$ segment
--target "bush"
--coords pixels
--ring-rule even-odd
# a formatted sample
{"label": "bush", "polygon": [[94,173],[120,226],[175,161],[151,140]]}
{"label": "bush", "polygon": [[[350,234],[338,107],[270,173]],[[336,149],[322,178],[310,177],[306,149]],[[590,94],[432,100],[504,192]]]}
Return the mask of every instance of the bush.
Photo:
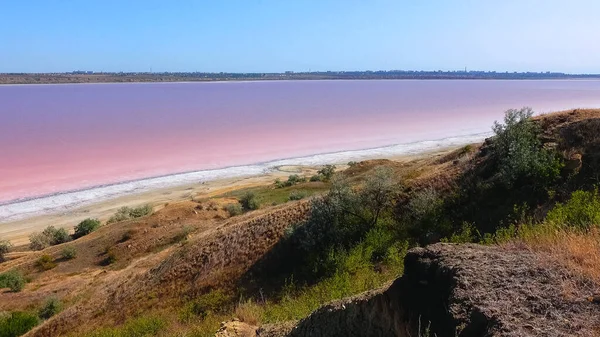
{"label": "bush", "polygon": [[117,256],[115,252],[111,249],[108,249],[106,253],[106,257],[100,262],[100,265],[105,266],[107,266],[113,264],[117,262]]}
{"label": "bush", "polygon": [[106,222],[109,223],[113,223],[127,220],[137,218],[148,215],[152,214],[153,210],[152,206],[148,204],[142,206],[131,208],[126,206],[119,208],[115,214]]}
{"label": "bush", "polygon": [[289,176],[287,181],[283,182],[279,179],[279,178],[275,180],[275,184],[276,188],[278,188],[289,187],[297,184],[306,182],[306,178],[298,175],[294,174]]}
{"label": "bush", "polygon": [[42,250],[48,247],[48,246],[55,245],[67,242],[71,240],[71,238],[66,229],[62,228],[57,229],[53,226],[49,226],[40,233],[33,233],[29,236],[30,244],[30,249],[35,250]]}
{"label": "bush", "polygon": [[323,177],[323,180],[327,181],[331,180],[331,179],[335,173],[336,167],[335,165],[326,165],[320,169],[317,173]]}
{"label": "bush", "polygon": [[26,282],[24,277],[19,271],[15,270],[11,270],[4,273],[0,274],[0,288],[9,288],[12,292],[17,292],[21,291],[24,287]]}
{"label": "bush", "polygon": [[43,233],[32,233],[29,237],[30,244],[29,245],[30,249],[35,250],[42,250],[50,246],[51,244],[51,240],[52,238],[47,235]]}
{"label": "bush", "polygon": [[87,235],[93,232],[98,229],[100,225],[100,221],[97,219],[88,218],[79,223],[75,228],[74,238],[79,238],[83,236]]}
{"label": "bush", "polygon": [[0,318],[0,336],[5,337],[15,337],[20,336],[26,333],[36,326],[39,322],[38,318],[34,315],[29,313],[23,312],[12,312],[11,314],[5,317]]}
{"label": "bush", "polygon": [[242,205],[239,203],[232,203],[225,205],[224,208],[229,214],[231,216],[235,216],[239,215],[243,213]]}
{"label": "bush", "polygon": [[242,207],[245,211],[254,210],[258,209],[260,206],[255,194],[252,192],[247,192],[240,198],[240,203]]}
{"label": "bush", "polygon": [[553,209],[547,214],[546,221],[552,224],[561,226],[565,225],[574,226],[582,228],[588,228],[592,226],[600,226],[600,197],[598,194],[598,188],[592,191],[584,191],[580,190],[573,192],[570,199],[565,204],[557,203]]}
{"label": "bush", "polygon": [[36,267],[37,265],[40,270],[44,271],[52,269],[56,267],[56,264],[51,256],[47,254],[43,254],[36,262]]}
{"label": "bush", "polygon": [[53,316],[60,312],[62,309],[62,303],[55,297],[49,297],[44,304],[40,309],[38,313],[39,318],[44,319],[48,319]]}
{"label": "bush", "polygon": [[500,179],[507,185],[511,186],[521,178],[534,178],[536,182],[547,184],[555,180],[559,175],[562,167],[562,163],[557,154],[543,148],[538,136],[541,132],[540,127],[531,120],[533,113],[532,108],[525,108],[518,110],[512,109],[505,112],[504,124],[494,123],[493,130],[496,136],[493,141],[493,149],[499,162]]}
{"label": "bush", "polygon": [[310,177],[310,182],[318,182],[322,180],[322,176],[317,174],[318,175],[314,175]]}
{"label": "bush", "polygon": [[9,251],[12,246],[12,245],[9,241],[5,240],[0,240],[0,262],[6,261],[5,260],[5,256]]}
{"label": "bush", "polygon": [[289,199],[289,200],[293,201],[294,200],[300,200],[306,197],[307,197],[308,193],[305,191],[295,191],[297,190],[290,192]]}
{"label": "bush", "polygon": [[72,246],[66,246],[68,247],[64,247],[61,253],[61,258],[65,260],[70,260],[75,258],[77,254],[77,253],[76,249]]}

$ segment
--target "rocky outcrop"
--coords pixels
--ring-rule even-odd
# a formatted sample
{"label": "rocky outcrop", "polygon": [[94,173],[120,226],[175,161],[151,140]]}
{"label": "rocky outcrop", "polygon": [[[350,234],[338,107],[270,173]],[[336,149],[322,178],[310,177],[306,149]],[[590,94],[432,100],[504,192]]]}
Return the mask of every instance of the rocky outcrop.
{"label": "rocky outcrop", "polygon": [[490,336],[514,337],[520,336],[594,336],[598,334],[600,323],[599,306],[588,298],[599,290],[593,285],[527,250],[493,246],[437,244],[411,250],[405,259],[405,274],[386,288],[329,304],[319,309],[297,324],[290,332],[275,334],[259,328],[257,336],[436,336],[440,337],[451,336],[469,337]]}

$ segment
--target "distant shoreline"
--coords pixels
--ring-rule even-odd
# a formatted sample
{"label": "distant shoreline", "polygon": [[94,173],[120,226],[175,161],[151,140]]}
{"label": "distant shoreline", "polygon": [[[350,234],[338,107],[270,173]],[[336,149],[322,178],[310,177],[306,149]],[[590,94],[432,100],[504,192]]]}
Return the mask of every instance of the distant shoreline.
{"label": "distant shoreline", "polygon": [[600,79],[600,74],[531,73],[522,73],[470,71],[447,72],[425,71],[387,71],[373,72],[365,71],[363,72],[304,72],[296,73],[292,72],[282,73],[92,73],[88,74],[70,73],[0,73],[0,85],[54,84],[103,83],[160,83],[183,82],[234,82],[257,81],[308,80],[567,80]]}

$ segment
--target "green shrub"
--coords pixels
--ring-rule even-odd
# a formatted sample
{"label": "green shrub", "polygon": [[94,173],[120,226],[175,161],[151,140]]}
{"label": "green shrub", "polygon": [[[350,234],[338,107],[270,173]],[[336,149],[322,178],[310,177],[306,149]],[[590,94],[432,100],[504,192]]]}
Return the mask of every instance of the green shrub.
{"label": "green shrub", "polygon": [[93,232],[99,228],[100,226],[100,221],[97,219],[88,218],[79,223],[75,228],[74,238],[79,238],[83,236],[87,235]]}
{"label": "green shrub", "polygon": [[565,225],[583,228],[588,228],[592,226],[600,226],[600,198],[597,188],[592,191],[584,191],[580,190],[573,192],[570,199],[565,203],[557,203],[553,209],[547,214],[546,221],[552,224],[561,226]]}
{"label": "green shrub", "polygon": [[240,203],[242,207],[245,211],[254,210],[259,209],[260,205],[255,194],[252,192],[246,192],[240,199]]}
{"label": "green shrub", "polygon": [[26,282],[24,277],[21,272],[15,270],[11,270],[0,274],[0,288],[9,288],[12,292],[17,292],[21,291],[24,287]]}
{"label": "green shrub", "polygon": [[73,259],[77,256],[77,252],[74,246],[65,246],[61,252],[61,258],[65,260],[69,260]]}
{"label": "green shrub", "polygon": [[65,243],[71,241],[71,237],[65,228],[60,228],[55,230],[52,234],[53,239],[51,244],[55,245]]}
{"label": "green shrub", "polygon": [[9,251],[12,246],[12,245],[9,241],[5,240],[0,240],[0,262],[6,261],[5,260],[5,256]]}
{"label": "green shrub", "polygon": [[507,185],[511,186],[520,179],[527,178],[534,178],[536,183],[549,184],[558,177],[562,166],[562,162],[557,154],[549,150],[543,148],[538,136],[541,132],[540,127],[531,120],[534,111],[530,108],[524,108],[519,110],[512,109],[505,112],[504,124],[495,122],[493,129],[496,136],[493,141],[493,149],[499,162],[500,179]]}
{"label": "green shrub", "polygon": [[323,180],[327,181],[331,180],[331,179],[335,173],[336,167],[335,165],[326,165],[322,167],[317,173],[323,177]]}
{"label": "green shrub", "polygon": [[148,204],[133,208],[125,206],[118,209],[116,213],[106,222],[109,223],[113,223],[127,220],[137,218],[148,215],[152,214],[153,210],[152,206]]}
{"label": "green shrub", "polygon": [[38,312],[38,314],[39,318],[44,319],[48,319],[53,316],[60,312],[62,309],[62,303],[55,297],[49,297],[45,302]]}
{"label": "green shrub", "polygon": [[39,319],[34,315],[29,313],[23,312],[12,312],[8,316],[0,318],[0,337],[15,337],[20,336],[24,334],[29,331],[39,323]]}
{"label": "green shrub", "polygon": [[239,203],[232,203],[225,205],[224,208],[229,214],[231,216],[235,216],[239,215],[243,213],[242,205]]}
{"label": "green shrub", "polygon": [[47,254],[43,254],[36,262],[36,266],[41,270],[44,271],[52,269],[56,267],[56,264],[51,256]]}
{"label": "green shrub", "polygon": [[295,190],[291,192],[290,191],[289,200],[300,200],[306,197],[307,197],[308,193],[305,191],[299,191]]}
{"label": "green shrub", "polygon": [[310,177],[310,182],[318,182],[322,180],[322,176],[318,174],[316,175],[314,175]]}
{"label": "green shrub", "polygon": [[351,161],[346,164],[350,167],[353,167],[357,165],[359,163],[355,161]]}

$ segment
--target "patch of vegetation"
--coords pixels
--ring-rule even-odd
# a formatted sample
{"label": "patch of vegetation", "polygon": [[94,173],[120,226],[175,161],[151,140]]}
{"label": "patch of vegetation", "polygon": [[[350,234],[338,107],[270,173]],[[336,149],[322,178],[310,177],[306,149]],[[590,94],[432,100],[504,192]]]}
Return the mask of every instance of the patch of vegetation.
{"label": "patch of vegetation", "polygon": [[295,190],[291,192],[290,191],[289,198],[290,201],[299,200],[306,198],[308,195],[309,194],[305,191],[301,190]]}
{"label": "patch of vegetation", "polygon": [[61,311],[63,307],[62,303],[55,297],[49,297],[45,302],[38,312],[38,317],[42,319],[48,319]]}
{"label": "patch of vegetation", "polygon": [[221,290],[217,289],[200,296],[187,304],[181,311],[179,316],[181,321],[189,321],[196,317],[205,318],[208,316],[226,312],[230,309],[233,298]]}
{"label": "patch of vegetation", "polygon": [[18,312],[13,312],[8,315],[4,317],[0,317],[0,337],[15,337],[20,336],[26,333],[39,324],[39,320],[37,316],[33,314],[25,312]]}
{"label": "patch of vegetation", "polygon": [[113,249],[109,249],[106,251],[106,255],[105,257],[100,263],[100,265],[104,266],[108,266],[117,262],[118,259],[116,254]]}
{"label": "patch of vegetation", "polygon": [[61,252],[61,258],[65,260],[70,260],[76,258],[77,254],[75,247],[71,246],[65,246]]}
{"label": "patch of vegetation", "polygon": [[186,241],[191,233],[193,232],[194,228],[186,225],[187,226],[183,226],[181,230],[173,237],[172,242],[173,243],[177,243],[181,242]]}
{"label": "patch of vegetation", "polygon": [[335,165],[325,165],[317,172],[322,178],[323,181],[330,181],[335,173],[336,167]]}
{"label": "patch of vegetation", "polygon": [[230,216],[235,216],[240,215],[243,213],[243,209],[241,204],[239,203],[231,203],[224,206],[224,210],[227,211]]}
{"label": "patch of vegetation", "polygon": [[553,209],[547,214],[547,222],[560,226],[573,226],[581,228],[589,228],[593,226],[600,226],[600,198],[597,188],[592,191],[586,191],[580,190],[573,192],[570,199],[565,203],[557,203]]}
{"label": "patch of vegetation", "polygon": [[310,177],[309,181],[312,182],[318,182],[322,181],[322,176],[317,174],[318,175],[314,175]]}
{"label": "patch of vegetation", "polygon": [[531,118],[535,112],[530,108],[524,108],[519,110],[511,109],[506,112],[503,124],[495,122],[493,129],[496,136],[493,142],[493,149],[499,161],[500,180],[508,186],[512,186],[521,180],[532,178],[537,182],[547,184],[552,182],[559,176],[562,166],[562,162],[555,152],[544,149],[539,138],[541,130],[538,124],[532,122]]}
{"label": "patch of vegetation", "polygon": [[128,320],[126,323],[119,327],[102,328],[85,335],[89,337],[146,337],[155,336],[163,331],[167,325],[164,319],[153,316],[144,316]]}
{"label": "patch of vegetation", "polygon": [[0,262],[4,262],[5,260],[5,256],[9,251],[12,246],[12,245],[9,241],[5,240],[0,240]]}
{"label": "patch of vegetation", "polygon": [[282,204],[288,202],[290,193],[294,191],[302,191],[306,193],[306,197],[308,197],[325,192],[329,189],[329,184],[318,181],[320,182],[311,182],[301,183],[293,186],[280,188],[274,188],[270,186],[264,186],[247,188],[235,191],[229,192],[219,197],[234,197],[239,199],[248,192],[253,193],[258,201],[260,205],[273,205]]}
{"label": "patch of vegetation", "polygon": [[100,226],[101,222],[97,219],[88,218],[79,223],[75,228],[75,232],[73,236],[76,239],[82,237],[91,233],[97,230]]}
{"label": "patch of vegetation", "polygon": [[113,223],[127,220],[141,217],[152,214],[153,210],[152,206],[148,204],[137,207],[129,207],[125,206],[118,209],[116,213],[109,219],[107,223]]}
{"label": "patch of vegetation", "polygon": [[50,246],[65,243],[70,241],[71,237],[65,228],[58,228],[58,229],[53,226],[49,226],[40,233],[33,233],[29,236],[30,246],[29,244],[30,249],[35,250],[42,250]]}
{"label": "patch of vegetation", "polygon": [[253,192],[246,192],[240,199],[239,201],[244,211],[247,211],[256,210],[260,208],[260,204],[256,196]]}
{"label": "patch of vegetation", "polygon": [[43,254],[36,262],[36,266],[42,271],[46,271],[55,268],[57,265],[52,257],[53,256],[51,256],[47,254]]}
{"label": "patch of vegetation", "polygon": [[295,174],[289,176],[287,181],[283,182],[278,178],[279,179],[276,179],[274,184],[276,188],[281,188],[293,186],[297,184],[303,183],[307,181],[308,180],[304,177]]}
{"label": "patch of vegetation", "polygon": [[24,288],[26,281],[22,273],[16,270],[10,270],[0,274],[0,288],[8,288],[14,292],[18,292]]}

